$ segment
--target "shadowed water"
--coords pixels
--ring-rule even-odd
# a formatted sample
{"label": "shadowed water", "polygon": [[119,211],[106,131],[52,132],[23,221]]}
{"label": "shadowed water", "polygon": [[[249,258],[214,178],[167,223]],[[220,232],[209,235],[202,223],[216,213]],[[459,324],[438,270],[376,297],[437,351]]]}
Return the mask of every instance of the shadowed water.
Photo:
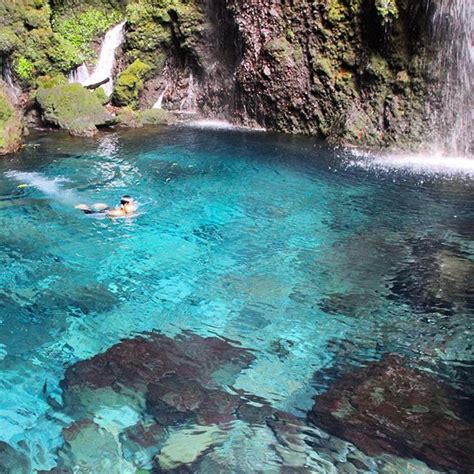
{"label": "shadowed water", "polygon": [[[423,463],[390,457],[373,460],[343,441],[307,427],[304,420],[315,396],[352,367],[364,365],[388,353],[406,356],[412,365],[430,373],[467,394],[473,393],[473,358],[472,349],[474,197],[471,165],[436,168],[374,165],[350,153],[331,151],[313,139],[247,132],[178,128],[109,133],[94,139],[75,139],[59,133],[33,135],[24,152],[0,161],[0,399],[0,440],[14,447],[27,469],[51,469],[57,465],[72,470],[75,458],[62,448],[68,427],[83,416],[74,397],[63,398],[65,369],[107,350],[124,339],[157,330],[168,341],[185,331],[200,342],[223,338],[253,355],[231,372],[226,359],[212,377],[220,393],[258,397],[258,403],[294,417],[298,442],[287,444],[274,426],[252,425],[245,416],[232,417],[200,429],[182,420],[167,427],[160,441],[162,471],[199,460],[198,472],[251,471],[280,472],[284,467],[331,473],[348,464],[347,452],[359,453],[368,470],[376,473],[382,463],[406,470],[415,465],[419,471],[431,472]],[[143,452],[122,433],[150,415],[126,400],[112,406],[99,401],[94,409],[81,403],[120,448],[107,472],[131,472],[156,466],[156,453]],[[126,219],[93,218],[74,209],[74,204],[117,203],[122,194],[132,194],[140,204],[138,216]],[[199,456],[185,455],[180,462],[172,448],[194,443]],[[178,338],[175,360],[190,363],[183,351],[188,340]],[[123,382],[133,392],[136,382]],[[98,451],[97,459],[108,458]],[[208,379],[201,384],[208,391]]]}

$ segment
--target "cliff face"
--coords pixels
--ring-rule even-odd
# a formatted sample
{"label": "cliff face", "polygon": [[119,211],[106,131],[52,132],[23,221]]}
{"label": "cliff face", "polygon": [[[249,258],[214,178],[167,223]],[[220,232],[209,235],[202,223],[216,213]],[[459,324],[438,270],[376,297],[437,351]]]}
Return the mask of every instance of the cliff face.
{"label": "cliff face", "polygon": [[430,125],[427,97],[434,84],[426,66],[432,53],[428,48],[425,20],[427,11],[405,0],[382,2],[371,0],[329,0],[317,2],[302,0],[289,2],[229,0],[227,4],[228,21],[233,22],[235,34],[225,47],[236,48],[234,98],[233,106],[236,114],[244,121],[255,121],[261,125],[286,132],[322,135],[334,141],[380,146],[393,144],[405,146],[427,135]]}
{"label": "cliff face", "polygon": [[[118,91],[111,96],[117,105],[148,108],[159,100],[164,109],[224,118],[286,132],[319,135],[337,143],[348,143],[360,145],[410,147],[429,136],[434,129],[431,117],[438,96],[435,92],[440,79],[428,66],[434,53],[427,32],[428,5],[437,2],[400,0],[251,0],[197,0],[89,1],[59,0],[51,1],[5,2],[16,23],[3,19],[3,31],[12,36],[8,48],[3,48],[3,64],[11,64],[16,82],[26,88],[38,87],[38,76],[64,74],[72,67],[90,59],[97,41],[110,25],[123,19],[127,20],[124,42],[118,63],[118,73],[138,60],[146,66],[146,72],[129,86],[130,100]],[[42,39],[28,49],[23,48],[22,36],[26,31],[31,38],[40,35]],[[38,17],[39,25],[32,25],[32,17]],[[69,54],[55,54],[59,48]]]}

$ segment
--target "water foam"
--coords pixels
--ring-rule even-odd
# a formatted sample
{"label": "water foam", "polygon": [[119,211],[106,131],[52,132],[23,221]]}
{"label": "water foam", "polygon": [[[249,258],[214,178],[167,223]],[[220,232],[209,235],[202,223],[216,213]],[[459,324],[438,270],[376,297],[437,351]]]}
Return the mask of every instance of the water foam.
{"label": "water foam", "polygon": [[78,202],[78,198],[72,190],[64,189],[61,184],[69,181],[68,179],[60,177],[53,178],[49,178],[37,172],[24,172],[12,170],[12,171],[5,172],[5,176],[9,178],[37,189],[46,195],[52,197],[65,204],[72,204]]}
{"label": "water foam", "polygon": [[203,129],[222,130],[236,130],[259,131],[267,131],[263,128],[242,126],[243,125],[236,125],[224,120],[210,119],[202,119],[189,121],[184,122],[184,125],[191,127]]}
{"label": "water foam", "polygon": [[413,174],[474,179],[474,158],[463,156],[449,156],[434,152],[432,153],[406,153],[378,154],[355,149],[349,151],[352,156],[347,163],[349,167],[357,167],[371,170],[392,172],[397,171],[401,171]]}

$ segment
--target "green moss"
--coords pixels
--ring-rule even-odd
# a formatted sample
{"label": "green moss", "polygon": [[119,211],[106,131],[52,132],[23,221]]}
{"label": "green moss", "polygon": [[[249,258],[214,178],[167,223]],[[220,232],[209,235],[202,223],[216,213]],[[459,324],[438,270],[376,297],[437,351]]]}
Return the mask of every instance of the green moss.
{"label": "green moss", "polygon": [[19,78],[27,80],[32,79],[34,71],[34,63],[24,56],[20,56],[15,59],[13,66],[14,72],[17,74]]}
{"label": "green moss", "polygon": [[63,12],[54,16],[52,22],[54,31],[58,33],[67,41],[82,52],[83,59],[87,59],[93,56],[93,51],[91,48],[91,43],[94,39],[103,34],[112,26],[120,22],[123,18],[122,14],[114,9],[108,11],[96,8],[89,8],[80,12],[74,11],[70,14]]}
{"label": "green moss", "polygon": [[39,76],[36,80],[36,87],[38,88],[42,88],[49,89],[55,87],[59,85],[67,84],[67,80],[65,76],[60,74],[56,74],[58,75],[49,76],[51,75]]}
{"label": "green moss", "polygon": [[333,23],[341,22],[340,21],[344,20],[345,16],[346,8],[343,4],[341,4],[339,0],[329,0],[327,7],[327,19]]}
{"label": "green moss", "polygon": [[273,59],[280,63],[285,61],[290,57],[292,53],[292,49],[291,45],[285,37],[279,37],[272,40],[265,44],[264,49]]}
{"label": "green moss", "polygon": [[95,94],[78,84],[66,84],[47,89],[39,89],[36,95],[36,100],[41,109],[42,113],[43,119],[55,125],[70,131],[73,135],[93,135],[96,131],[96,126],[109,124],[114,122],[114,118],[110,116],[102,106],[99,100]]}
{"label": "green moss", "polygon": [[176,122],[176,117],[169,112],[161,109],[148,109],[140,112],[139,117],[142,124],[147,125],[170,125]]}
{"label": "green moss", "polygon": [[390,79],[392,74],[390,70],[389,65],[386,59],[378,55],[373,55],[370,59],[366,69],[369,73],[376,77],[384,82],[386,82]]}
{"label": "green moss", "polygon": [[7,55],[18,46],[19,40],[17,36],[11,28],[6,27],[0,29],[0,55]]}
{"label": "green moss", "polygon": [[98,99],[103,106],[109,102],[109,98],[106,93],[104,89],[101,87],[99,87],[93,91],[94,94]]}
{"label": "green moss", "polygon": [[317,56],[317,54],[315,54],[315,56],[313,65],[316,71],[322,72],[328,79],[333,80],[334,76],[334,71],[331,60],[330,58],[321,56]]}
{"label": "green moss", "polygon": [[13,152],[18,150],[21,144],[23,128],[19,115],[12,104],[6,92],[0,87],[0,155],[3,154]]}
{"label": "green moss", "polygon": [[375,5],[378,15],[382,18],[382,23],[386,24],[399,17],[399,11],[397,5],[396,0],[375,0]]}
{"label": "green moss", "polygon": [[133,108],[137,108],[139,104],[139,95],[143,88],[143,82],[142,80],[151,69],[149,65],[137,59],[118,76],[112,97],[114,104],[121,106],[130,106]]}
{"label": "green moss", "polygon": [[81,62],[80,53],[73,45],[60,35],[53,32],[50,24],[51,10],[47,0],[24,0],[0,2],[0,53],[10,56],[13,74],[18,82],[25,87],[35,86],[35,77],[48,74],[52,75],[62,72],[66,72]]}

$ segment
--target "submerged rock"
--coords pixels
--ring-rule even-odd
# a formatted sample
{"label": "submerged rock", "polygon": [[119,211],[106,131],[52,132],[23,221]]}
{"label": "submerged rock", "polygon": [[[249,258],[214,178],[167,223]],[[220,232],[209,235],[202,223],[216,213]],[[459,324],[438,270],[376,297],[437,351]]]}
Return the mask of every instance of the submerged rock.
{"label": "submerged rock", "polygon": [[19,150],[22,142],[23,126],[21,116],[14,103],[13,98],[4,82],[0,80],[0,155],[8,153],[12,153]]}
{"label": "submerged rock", "polygon": [[0,473],[11,474],[29,474],[31,471],[31,466],[27,456],[14,449],[12,446],[0,440]]}
{"label": "submerged rock", "polygon": [[214,337],[202,337],[188,332],[171,339],[157,332],[147,336],[122,341],[103,353],[69,367],[61,384],[63,391],[64,411],[77,419],[63,433],[65,443],[60,452],[59,468],[71,469],[78,465],[90,466],[96,456],[101,464],[106,462],[95,448],[86,453],[84,441],[103,435],[96,443],[117,466],[117,445],[125,462],[146,469],[153,462],[156,470],[186,469],[227,437],[227,428],[234,423],[243,421],[251,426],[265,426],[277,413],[266,400],[239,390],[226,390],[222,386],[223,375],[227,383],[232,383],[238,373],[252,362],[254,357],[248,350],[234,346],[225,340]]}
{"label": "submerged rock", "polygon": [[431,313],[436,312],[451,314],[455,311],[465,310],[474,307],[474,296],[471,288],[474,277],[474,263],[460,252],[458,248],[427,239],[428,240],[415,241],[412,245],[410,258],[404,263],[401,269],[394,278],[391,288],[392,294],[411,304],[415,309]]}
{"label": "submerged rock", "polygon": [[67,84],[46,89],[44,88],[39,90],[36,95],[36,100],[41,109],[42,117],[44,121],[69,131],[72,135],[83,136],[93,136],[97,131],[97,126],[109,125],[116,122],[116,118],[109,114],[101,104],[97,96],[92,92],[77,84]]}
{"label": "submerged rock", "polygon": [[194,334],[185,334],[172,339],[155,332],[147,337],[139,337],[122,341],[105,352],[85,361],[81,361],[68,368],[61,384],[66,393],[66,398],[82,388],[96,389],[108,387],[116,388],[125,387],[132,387],[144,391],[149,384],[159,382],[169,375],[175,373],[185,380],[193,380],[204,386],[213,385],[212,374],[226,365],[237,366],[241,369],[249,364],[254,358],[252,354],[244,349],[236,347],[221,338],[204,338]]}
{"label": "submerged rock", "polygon": [[474,425],[469,417],[469,407],[461,394],[452,388],[417,370],[406,367],[402,359],[396,356],[389,356],[379,362],[370,363],[367,367],[354,370],[329,387],[328,391],[315,398],[315,403],[308,417],[311,422],[333,434],[351,442],[371,457],[387,452],[403,457],[416,457],[435,469],[452,470],[464,473],[472,472],[474,468]]}
{"label": "submerged rock", "polygon": [[59,452],[60,466],[71,468],[71,472],[106,472],[112,474],[120,474],[124,472],[133,472],[132,465],[123,459],[120,446],[117,442],[116,438],[108,431],[102,428],[97,424],[90,420],[81,420],[74,423],[69,427],[63,430],[63,436],[66,442],[63,447]]}

